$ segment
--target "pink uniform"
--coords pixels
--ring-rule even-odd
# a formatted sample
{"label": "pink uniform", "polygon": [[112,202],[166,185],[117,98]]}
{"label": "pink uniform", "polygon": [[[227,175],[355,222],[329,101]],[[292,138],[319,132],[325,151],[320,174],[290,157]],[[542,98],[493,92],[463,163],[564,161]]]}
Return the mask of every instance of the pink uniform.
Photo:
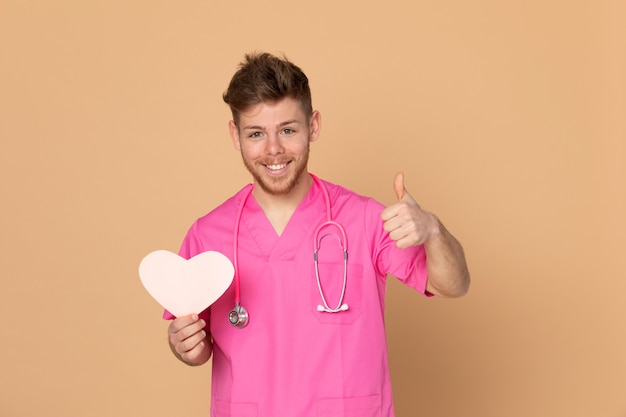
{"label": "pink uniform", "polygon": [[[317,306],[322,303],[316,279],[313,257],[315,228],[326,220],[326,210],[321,186],[315,182],[297,209],[282,234],[278,236],[252,195],[248,199],[241,218],[238,248],[241,303],[250,312],[249,324],[240,330],[229,323],[228,314],[234,306],[234,286],[201,315],[207,321],[214,344],[212,378],[211,417],[390,417],[394,415],[384,325],[384,302],[386,277],[388,273],[424,294],[427,278],[425,252],[422,246],[399,250],[382,227],[381,213],[383,206],[371,198],[363,197],[334,184],[323,182],[329,193],[333,220],[342,225],[346,232],[348,249],[347,282],[344,301],[349,309],[338,313],[319,312]],[[233,260],[233,234],[238,207],[250,184],[234,196],[193,224],[182,245],[180,255],[187,258],[208,250],[220,251]],[[344,265],[337,239],[324,238],[319,257],[319,275],[328,305],[334,309],[341,295]],[[164,318],[173,318],[166,312]]]}

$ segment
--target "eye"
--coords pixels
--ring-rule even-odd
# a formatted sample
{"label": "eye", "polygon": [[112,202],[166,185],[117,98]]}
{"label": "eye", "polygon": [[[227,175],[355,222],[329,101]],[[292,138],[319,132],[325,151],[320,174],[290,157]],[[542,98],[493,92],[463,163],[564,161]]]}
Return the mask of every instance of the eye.
{"label": "eye", "polygon": [[283,128],[283,133],[287,135],[291,135],[291,134],[295,133],[295,130],[294,130],[290,128],[285,128],[284,130]]}
{"label": "eye", "polygon": [[254,131],[256,132],[252,132],[248,137],[253,139],[260,138],[262,135],[262,133],[258,131]]}

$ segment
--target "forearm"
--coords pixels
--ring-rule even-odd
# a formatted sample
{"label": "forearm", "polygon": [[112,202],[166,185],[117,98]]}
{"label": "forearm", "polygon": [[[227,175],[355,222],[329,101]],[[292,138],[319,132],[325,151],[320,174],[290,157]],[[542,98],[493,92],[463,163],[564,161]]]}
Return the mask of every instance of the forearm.
{"label": "forearm", "polygon": [[435,216],[437,226],[426,241],[423,243],[426,251],[428,278],[427,286],[426,290],[435,295],[443,297],[460,297],[466,294],[469,288],[470,282],[470,277],[463,249],[461,245],[458,241],[445,227]]}

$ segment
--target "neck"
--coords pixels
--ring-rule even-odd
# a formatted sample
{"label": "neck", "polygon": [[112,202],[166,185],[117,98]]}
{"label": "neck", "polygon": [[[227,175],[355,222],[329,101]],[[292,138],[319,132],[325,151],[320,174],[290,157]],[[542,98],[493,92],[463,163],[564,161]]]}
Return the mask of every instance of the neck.
{"label": "neck", "polygon": [[313,179],[309,173],[305,172],[298,181],[294,187],[289,193],[282,195],[275,195],[267,193],[259,186],[255,183],[252,193],[255,199],[264,212],[266,216],[274,228],[278,235],[281,235],[289,220],[299,204],[308,193],[313,182]]}

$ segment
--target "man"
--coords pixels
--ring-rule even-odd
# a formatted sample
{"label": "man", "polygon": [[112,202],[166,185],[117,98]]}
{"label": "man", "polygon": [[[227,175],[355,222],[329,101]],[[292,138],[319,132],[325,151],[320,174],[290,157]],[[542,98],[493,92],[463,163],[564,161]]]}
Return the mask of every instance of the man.
{"label": "man", "polygon": [[[307,171],[310,143],[318,139],[321,127],[321,114],[312,108],[307,76],[295,64],[268,54],[247,55],[223,96],[234,117],[229,123],[231,138],[254,182],[192,225],[179,252],[185,259],[208,250],[220,251],[236,262],[236,283],[206,311],[176,319],[165,311],[165,318],[173,319],[168,329],[170,347],[177,358],[189,365],[202,365],[213,356],[211,416],[311,417],[316,416],[394,416],[383,317],[386,274],[390,274],[428,296],[457,297],[465,294],[470,284],[462,247],[433,214],[421,209],[404,187],[402,174],[397,175],[393,186],[399,201],[386,208],[372,199],[363,197],[341,187],[319,179]],[[233,326],[228,316],[239,301],[239,291],[250,317],[246,326]]]}

